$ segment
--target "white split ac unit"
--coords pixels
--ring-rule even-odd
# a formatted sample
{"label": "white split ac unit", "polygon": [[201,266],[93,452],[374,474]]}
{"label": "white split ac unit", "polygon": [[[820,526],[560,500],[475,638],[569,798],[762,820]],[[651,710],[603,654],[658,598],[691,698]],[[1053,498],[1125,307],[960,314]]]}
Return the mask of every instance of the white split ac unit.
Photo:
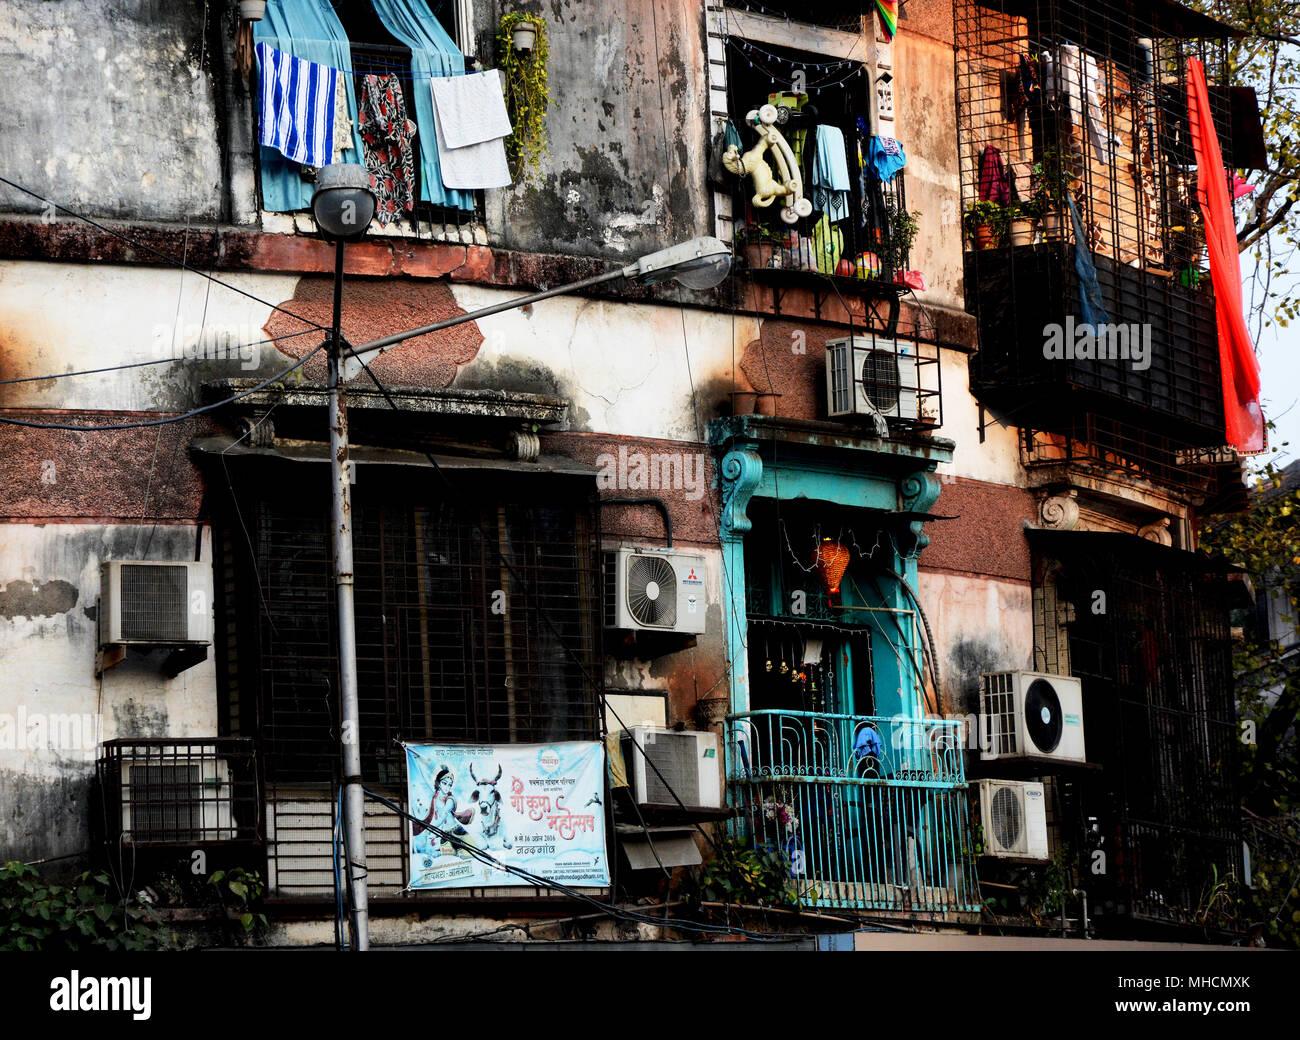
{"label": "white split ac unit", "polygon": [[624,731],[621,740],[632,795],[637,804],[678,806],[678,802],[690,808],[720,808],[722,803],[721,777],[717,735],[709,732],[684,731],[638,726]]}
{"label": "white split ac unit", "polygon": [[979,780],[981,818],[985,855],[1000,858],[1047,860],[1049,856],[1044,784],[1037,782],[986,780]]}
{"label": "white split ac unit", "polygon": [[981,678],[981,759],[986,761],[1000,759],[1038,759],[1082,763],[1086,761],[1081,681],[1077,678],[1044,673],[1007,671],[984,674]]}
{"label": "white split ac unit", "polygon": [[877,337],[854,336],[826,342],[827,415],[831,418],[859,416],[868,417],[877,412],[885,418],[915,421],[920,417],[919,398],[920,387],[918,361],[914,345]]}
{"label": "white split ac unit", "polygon": [[209,645],[213,637],[212,569],[206,562],[112,561],[102,564],[100,645],[145,645],[150,646]]}
{"label": "white split ac unit", "polygon": [[707,602],[705,587],[705,559],[702,554],[655,548],[622,547],[604,552],[605,623],[607,628],[627,630],[654,630],[688,634],[704,634]]}
{"label": "white split ac unit", "polygon": [[231,811],[233,786],[228,765],[224,760],[202,757],[167,756],[122,761],[121,788],[122,829],[125,839],[135,844],[190,842],[209,842],[234,839],[237,835]]}

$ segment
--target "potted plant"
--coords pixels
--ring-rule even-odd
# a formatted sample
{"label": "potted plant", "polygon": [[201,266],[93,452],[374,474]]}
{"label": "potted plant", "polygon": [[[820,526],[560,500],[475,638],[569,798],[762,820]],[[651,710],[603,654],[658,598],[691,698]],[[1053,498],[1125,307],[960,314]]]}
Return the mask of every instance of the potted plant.
{"label": "potted plant", "polygon": [[1002,205],[990,200],[981,200],[974,203],[964,216],[963,221],[965,229],[972,239],[977,249],[982,250],[996,248],[1002,240],[1005,230],[1006,211]]}
{"label": "potted plant", "polygon": [[[502,17],[498,34],[498,56],[507,110],[514,130],[506,143],[512,171],[518,175],[537,169],[547,148],[545,118],[549,101],[547,70],[549,51],[545,23],[539,15],[515,11]],[[530,47],[521,47],[530,30],[532,35]]]}
{"label": "potted plant", "polygon": [[1050,147],[1043,151],[1041,158],[1034,166],[1033,176],[1034,190],[1033,197],[1040,211],[1040,220],[1045,240],[1060,241],[1069,237],[1069,220],[1066,212],[1073,178],[1070,172],[1067,159],[1058,148]]}
{"label": "potted plant", "polygon": [[1028,246],[1033,244],[1037,222],[1042,214],[1042,207],[1038,200],[1032,198],[1028,200],[1013,201],[1006,208],[1009,244],[1013,246]]}
{"label": "potted plant", "polygon": [[900,207],[894,199],[886,199],[886,227],[878,253],[882,278],[893,280],[904,268],[919,229],[920,211],[910,213]]}

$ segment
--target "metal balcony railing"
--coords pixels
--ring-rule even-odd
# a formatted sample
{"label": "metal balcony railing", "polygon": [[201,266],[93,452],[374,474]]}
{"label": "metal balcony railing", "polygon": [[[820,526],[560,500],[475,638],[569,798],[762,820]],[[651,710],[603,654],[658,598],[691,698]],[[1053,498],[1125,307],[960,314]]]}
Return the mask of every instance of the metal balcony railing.
{"label": "metal balcony railing", "polygon": [[762,710],[728,716],[726,741],[729,793],[747,840],[785,854],[802,903],[812,906],[932,914],[978,911],[979,898],[968,816],[963,754],[963,724],[956,721]]}

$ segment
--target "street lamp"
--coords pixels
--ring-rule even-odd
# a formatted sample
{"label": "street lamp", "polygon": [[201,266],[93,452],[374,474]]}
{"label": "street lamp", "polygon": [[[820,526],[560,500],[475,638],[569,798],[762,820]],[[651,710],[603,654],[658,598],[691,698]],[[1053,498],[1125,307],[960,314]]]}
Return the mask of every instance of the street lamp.
{"label": "street lamp", "polygon": [[363,235],[377,208],[366,167],[356,164],[329,164],[320,170],[312,200],[312,213],[323,235],[336,243],[332,325],[328,353],[328,370],[332,507],[332,535],[337,609],[343,787],[342,816],[352,894],[351,923],[353,949],[361,951],[369,949],[368,890],[364,837],[364,794],[361,784],[361,756],[354,603],[354,575],[348,419],[340,372],[344,346],[341,325],[345,241]]}
{"label": "street lamp", "polygon": [[351,924],[354,950],[369,949],[367,874],[363,825],[365,796],[361,784],[360,729],[356,659],[353,544],[351,522],[349,443],[344,383],[390,346],[433,332],[613,280],[638,279],[648,282],[675,280],[694,290],[708,290],[721,283],[730,271],[731,251],[716,238],[702,237],[652,253],[627,266],[566,285],[514,299],[350,348],[342,337],[341,318],[345,241],[361,236],[373,218],[376,206],[365,168],[355,164],[334,164],[321,168],[312,202],[313,215],[322,234],[336,243],[333,319],[329,345],[330,454],[332,467],[332,530],[338,622],[340,702],[343,778],[343,825],[352,890]]}

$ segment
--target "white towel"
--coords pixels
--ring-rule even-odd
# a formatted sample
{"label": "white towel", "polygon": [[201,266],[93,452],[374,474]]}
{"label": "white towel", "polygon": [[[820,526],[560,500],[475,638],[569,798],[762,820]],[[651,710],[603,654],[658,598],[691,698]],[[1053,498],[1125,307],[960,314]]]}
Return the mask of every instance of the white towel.
{"label": "white towel", "polygon": [[435,132],[441,180],[445,188],[471,189],[505,187],[512,183],[505,149],[505,138],[501,137],[458,148],[447,148],[436,102],[434,108]]}
{"label": "white towel", "polygon": [[452,150],[508,136],[512,130],[504,99],[501,78],[497,69],[479,73],[438,77],[432,80],[433,101],[440,127],[439,141]]}

